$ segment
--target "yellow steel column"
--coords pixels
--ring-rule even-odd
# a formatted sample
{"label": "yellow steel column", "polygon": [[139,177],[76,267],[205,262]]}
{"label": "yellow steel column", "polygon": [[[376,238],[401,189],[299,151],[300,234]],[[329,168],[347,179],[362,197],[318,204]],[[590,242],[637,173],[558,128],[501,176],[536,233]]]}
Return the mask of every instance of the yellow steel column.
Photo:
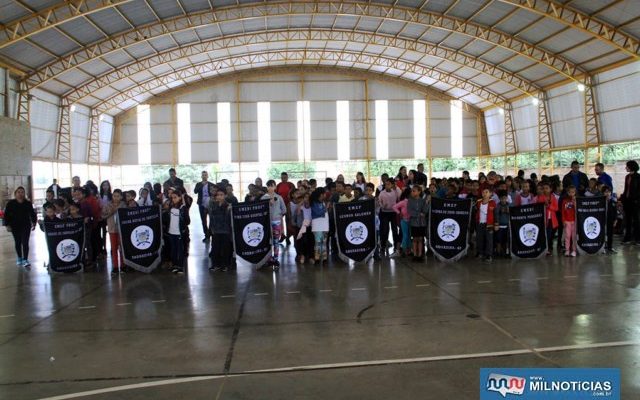
{"label": "yellow steel column", "polygon": [[242,179],[242,165],[241,148],[241,144],[240,109],[240,81],[237,80],[236,83],[236,127],[237,149],[238,175],[240,190],[240,196],[242,199],[243,191],[244,187]]}
{"label": "yellow steel column", "polygon": [[370,181],[371,179],[370,156],[370,146],[369,139],[370,141],[369,112],[369,104],[368,83],[368,79],[364,79],[365,115],[365,147],[367,167],[367,180]]}

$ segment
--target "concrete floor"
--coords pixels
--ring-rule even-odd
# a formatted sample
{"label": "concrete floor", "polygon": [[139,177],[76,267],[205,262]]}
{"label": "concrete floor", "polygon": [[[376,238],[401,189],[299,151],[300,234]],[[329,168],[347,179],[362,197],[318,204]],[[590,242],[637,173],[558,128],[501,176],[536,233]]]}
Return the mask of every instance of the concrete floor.
{"label": "concrete floor", "polygon": [[32,235],[32,271],[16,267],[11,238],[4,231],[0,236],[0,399],[73,398],[108,399],[328,399],[417,399],[478,399],[480,367],[621,367],[623,399],[640,398],[640,247],[621,247],[618,255],[574,258],[555,257],[529,262],[498,260],[488,264],[469,259],[451,266],[429,259],[420,265],[400,258],[351,267],[337,262],[327,267],[295,266],[292,254],[285,252],[283,266],[278,273],[240,270],[236,273],[209,273],[207,252],[195,225],[188,273],[181,277],[162,270],[152,274],[130,273],[112,281],[107,271],[50,276],[42,266],[47,257],[43,233]]}

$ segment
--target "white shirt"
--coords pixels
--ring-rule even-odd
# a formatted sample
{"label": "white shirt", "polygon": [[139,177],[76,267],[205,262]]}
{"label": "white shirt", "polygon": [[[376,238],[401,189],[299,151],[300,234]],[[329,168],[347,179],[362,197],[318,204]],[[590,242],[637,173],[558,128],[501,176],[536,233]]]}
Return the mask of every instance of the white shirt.
{"label": "white shirt", "polygon": [[487,223],[487,219],[488,209],[489,203],[485,203],[487,204],[482,204],[481,203],[479,213],[480,211],[479,218],[479,223],[481,224],[485,224]]}
{"label": "white shirt", "polygon": [[205,207],[207,207],[209,203],[210,199],[209,187],[209,183],[208,182],[204,184],[202,190],[202,205]]}
{"label": "white shirt", "polygon": [[176,208],[171,208],[170,211],[170,221],[168,233],[171,235],[180,235],[180,224],[179,226],[180,218],[180,209]]}

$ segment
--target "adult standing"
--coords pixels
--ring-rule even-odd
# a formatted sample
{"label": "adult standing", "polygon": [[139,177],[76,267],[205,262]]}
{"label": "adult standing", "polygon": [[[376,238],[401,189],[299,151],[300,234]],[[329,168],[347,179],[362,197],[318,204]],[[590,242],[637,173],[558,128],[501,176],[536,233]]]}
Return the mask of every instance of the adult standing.
{"label": "adult standing", "polygon": [[59,197],[59,193],[62,188],[60,186],[57,182],[57,179],[53,179],[53,183],[47,189],[47,191],[52,191],[54,194],[54,199],[58,199]]}
{"label": "adult standing", "polygon": [[290,193],[295,190],[295,185],[289,181],[288,172],[281,172],[281,182],[277,184],[276,189],[276,193],[281,196],[284,201],[286,209],[286,212],[284,216],[285,220],[286,228],[286,235],[282,235],[286,240],[287,245],[291,244],[289,238],[291,235],[291,227],[290,204]]}
{"label": "adult standing", "polygon": [[206,242],[211,236],[211,234],[207,220],[209,213],[208,209],[210,201],[214,188],[214,184],[208,181],[208,171],[202,171],[201,176],[201,181],[196,184],[194,192],[197,196],[197,200],[203,231],[205,235],[203,242]]}
{"label": "adult standing", "polygon": [[571,185],[575,186],[577,191],[580,196],[584,196],[585,191],[588,187],[588,182],[589,180],[586,174],[580,171],[580,165],[578,161],[574,160],[571,164],[571,171],[564,176],[562,182],[562,187],[565,189]]}
{"label": "adult standing", "polygon": [[31,265],[28,260],[29,250],[29,244],[30,232],[35,229],[37,218],[31,202],[26,197],[26,193],[24,187],[20,186],[14,191],[14,198],[7,203],[5,210],[4,224],[9,232],[13,235],[17,257],[16,265],[27,267]]}
{"label": "adult standing", "polygon": [[177,174],[175,168],[170,168],[169,171],[169,178],[166,182],[165,180],[164,186],[167,187],[165,186],[176,188],[184,188],[184,185],[183,180],[177,177]]}
{"label": "adult standing", "polygon": [[622,244],[630,244],[634,239],[636,244],[640,244],[640,174],[638,174],[639,166],[635,160],[631,160],[626,163],[626,170],[628,173],[625,178],[624,193],[620,196],[623,206],[624,213],[625,231]]}
{"label": "adult standing", "polygon": [[416,185],[420,185],[424,188],[428,187],[427,186],[427,177],[425,173],[424,172],[424,164],[420,162],[417,166],[417,170],[414,174],[414,178],[412,183]]}
{"label": "adult standing", "polygon": [[595,166],[595,172],[597,176],[597,180],[598,184],[602,184],[610,188],[611,188],[612,193],[614,192],[613,185],[612,177],[604,171],[605,167],[603,163],[597,163]]}

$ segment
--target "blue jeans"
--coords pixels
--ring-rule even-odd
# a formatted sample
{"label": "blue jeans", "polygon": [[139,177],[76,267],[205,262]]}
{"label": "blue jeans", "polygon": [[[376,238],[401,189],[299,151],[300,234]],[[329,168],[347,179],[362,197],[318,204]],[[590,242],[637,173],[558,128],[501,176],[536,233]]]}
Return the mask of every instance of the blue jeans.
{"label": "blue jeans", "polygon": [[181,235],[176,235],[168,234],[170,250],[171,259],[172,265],[182,269],[184,266],[184,254],[183,241]]}
{"label": "blue jeans", "polygon": [[402,240],[402,244],[401,245],[403,249],[411,249],[412,245],[410,231],[410,222],[403,219],[401,219]]}

